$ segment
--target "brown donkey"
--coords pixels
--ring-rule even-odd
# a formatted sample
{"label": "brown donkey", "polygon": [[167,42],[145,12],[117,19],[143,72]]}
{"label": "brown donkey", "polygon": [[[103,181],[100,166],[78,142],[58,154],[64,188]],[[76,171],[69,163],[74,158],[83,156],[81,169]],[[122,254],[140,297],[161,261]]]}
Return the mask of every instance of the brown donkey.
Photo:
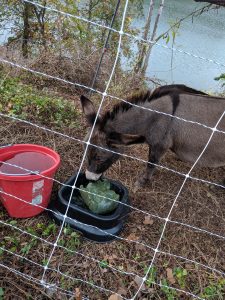
{"label": "brown donkey", "polygon": [[[120,156],[117,152],[122,153],[126,145],[145,143],[149,144],[149,162],[145,171],[136,183],[137,187],[145,184],[151,177],[155,168],[154,164],[158,164],[163,155],[170,149],[182,160],[193,164],[200,154],[208,140],[212,131],[208,128],[196,123],[186,122],[178,118],[181,118],[203,124],[210,127],[214,127],[225,110],[225,99],[217,97],[213,97],[183,85],[170,85],[160,87],[154,90],[134,96],[128,101],[132,103],[122,103],[115,105],[112,111],[106,112],[103,116],[98,118],[90,143],[112,151],[112,152],[93,146],[89,146],[87,153],[87,164],[86,177],[91,180],[98,180],[104,171],[106,171]],[[211,141],[203,155],[199,161],[198,165],[208,167],[217,167],[225,165],[225,134],[216,131]],[[81,104],[89,125],[93,125],[96,115],[93,103],[84,96],[81,96]],[[225,118],[223,118],[218,126],[219,130],[225,131]],[[132,104],[140,106],[142,108],[132,105]],[[164,114],[158,113],[156,111],[165,113]]]}

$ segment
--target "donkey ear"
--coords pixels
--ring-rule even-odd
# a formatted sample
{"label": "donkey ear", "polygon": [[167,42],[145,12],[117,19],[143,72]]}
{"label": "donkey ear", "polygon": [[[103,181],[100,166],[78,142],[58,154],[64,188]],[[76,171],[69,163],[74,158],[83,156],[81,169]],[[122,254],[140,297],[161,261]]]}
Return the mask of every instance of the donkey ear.
{"label": "donkey ear", "polygon": [[143,143],[145,142],[145,137],[143,136],[138,135],[124,134],[115,132],[111,132],[108,136],[108,140],[111,145],[114,144],[121,145],[127,145]]}
{"label": "donkey ear", "polygon": [[96,112],[93,104],[89,99],[82,95],[81,95],[80,99],[83,111],[83,113],[84,113],[89,125],[93,125],[94,121],[96,117]]}

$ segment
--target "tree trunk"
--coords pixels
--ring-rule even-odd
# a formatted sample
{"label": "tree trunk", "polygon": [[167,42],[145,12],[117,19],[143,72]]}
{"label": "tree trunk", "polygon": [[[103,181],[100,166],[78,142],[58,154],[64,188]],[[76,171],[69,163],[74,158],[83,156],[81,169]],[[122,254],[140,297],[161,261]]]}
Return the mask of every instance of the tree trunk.
{"label": "tree trunk", "polygon": [[[93,4],[92,0],[89,0],[88,11],[88,20],[90,21],[92,18],[92,14]],[[90,29],[90,23],[87,23],[87,29],[89,33],[90,31],[91,27]]]}
{"label": "tree trunk", "polygon": [[30,8],[30,4],[25,2],[24,3],[23,20],[23,31],[22,50],[22,54],[24,58],[28,58],[29,51],[28,48],[28,43],[30,35],[30,27],[29,20]]}
{"label": "tree trunk", "polygon": [[44,1],[43,6],[40,10],[34,5],[33,6],[34,12],[36,16],[38,23],[39,27],[39,31],[41,35],[41,40],[42,44],[46,49],[46,45],[45,28],[45,21],[46,5],[46,1]]}
{"label": "tree trunk", "polygon": [[142,74],[145,74],[149,63],[149,60],[152,49],[155,43],[155,39],[157,30],[160,17],[161,16],[164,5],[164,0],[161,0],[161,3],[158,12],[155,22],[154,27],[151,38],[151,43],[148,48],[147,51],[147,53],[144,60],[143,68],[141,70]]}
{"label": "tree trunk", "polygon": [[[143,66],[143,61],[146,54],[147,48],[146,44],[142,43],[141,44],[139,48],[139,52],[137,61],[136,65],[134,69],[135,73],[141,72],[140,71]],[[150,0],[150,2],[148,14],[145,26],[144,28],[143,39],[146,40],[148,39],[149,31],[150,33],[151,20],[154,7],[154,0]]]}

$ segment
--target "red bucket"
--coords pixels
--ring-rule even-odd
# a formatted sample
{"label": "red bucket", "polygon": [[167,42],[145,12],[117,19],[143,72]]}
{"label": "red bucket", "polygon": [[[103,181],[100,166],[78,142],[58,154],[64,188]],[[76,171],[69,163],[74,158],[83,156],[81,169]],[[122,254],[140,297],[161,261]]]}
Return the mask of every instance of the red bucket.
{"label": "red bucket", "polygon": [[[50,199],[52,189],[53,181],[51,178],[53,178],[60,164],[60,157],[54,150],[42,146],[30,144],[19,144],[17,145],[11,145],[1,148],[0,149],[0,196],[2,203],[11,217],[20,218],[32,217],[39,214],[48,206]],[[19,168],[14,167],[11,165],[16,165],[22,168],[33,171],[33,173]],[[40,174],[50,178],[48,179],[36,174]]]}

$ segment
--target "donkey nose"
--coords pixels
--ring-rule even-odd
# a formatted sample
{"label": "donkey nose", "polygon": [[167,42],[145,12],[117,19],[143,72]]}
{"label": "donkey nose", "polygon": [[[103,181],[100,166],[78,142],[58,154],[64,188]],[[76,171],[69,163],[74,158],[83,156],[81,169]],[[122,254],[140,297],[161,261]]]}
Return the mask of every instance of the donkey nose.
{"label": "donkey nose", "polygon": [[99,174],[94,173],[87,170],[86,169],[85,175],[88,180],[98,181],[97,180],[103,175],[101,173]]}

